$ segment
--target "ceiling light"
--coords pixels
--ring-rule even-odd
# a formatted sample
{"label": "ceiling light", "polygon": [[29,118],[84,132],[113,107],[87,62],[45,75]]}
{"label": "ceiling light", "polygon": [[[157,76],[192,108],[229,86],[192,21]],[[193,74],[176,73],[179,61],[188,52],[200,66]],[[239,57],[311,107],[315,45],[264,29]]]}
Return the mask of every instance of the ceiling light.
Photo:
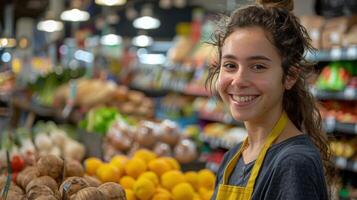
{"label": "ceiling light", "polygon": [[95,3],[100,5],[111,6],[117,6],[122,5],[126,3],[126,0],[95,0]]}
{"label": "ceiling light", "polygon": [[40,21],[37,25],[37,29],[41,31],[50,32],[54,32],[59,31],[63,29],[63,23],[61,21],[51,20],[42,20],[44,21]]}
{"label": "ceiling light", "polygon": [[16,40],[13,38],[0,38],[0,48],[11,48],[16,46]]}
{"label": "ceiling light", "polygon": [[80,10],[75,8],[76,9],[67,10],[62,12],[61,17],[62,20],[67,21],[79,22],[83,21],[87,21],[90,17],[89,13],[85,11]]}
{"label": "ceiling light", "polygon": [[133,25],[135,28],[140,29],[155,29],[160,27],[160,20],[157,19],[149,16],[144,16],[139,18],[138,18],[134,20]]}
{"label": "ceiling light", "polygon": [[102,36],[100,40],[100,42],[102,45],[106,45],[110,46],[117,45],[121,44],[122,40],[121,36],[114,34],[109,34]]}
{"label": "ceiling light", "polygon": [[145,35],[140,35],[135,37],[134,37],[132,41],[132,43],[134,46],[143,47],[151,46],[153,42],[153,38],[149,36]]}
{"label": "ceiling light", "polygon": [[2,61],[6,63],[9,62],[10,62],[10,61],[12,57],[10,53],[8,52],[6,52],[2,54],[1,59]]}

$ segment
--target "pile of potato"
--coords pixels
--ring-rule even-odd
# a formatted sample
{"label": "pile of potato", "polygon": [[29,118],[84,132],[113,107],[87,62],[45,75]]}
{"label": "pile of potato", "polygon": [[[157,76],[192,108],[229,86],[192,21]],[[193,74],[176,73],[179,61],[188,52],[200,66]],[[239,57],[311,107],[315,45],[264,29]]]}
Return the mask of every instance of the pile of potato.
{"label": "pile of potato", "polygon": [[[78,161],[65,161],[54,155],[48,155],[40,157],[35,166],[31,166],[26,168],[21,172],[18,175],[16,179],[16,183],[12,182],[6,199],[13,200],[92,200],[125,200],[125,190],[118,184],[113,182],[109,182],[102,184],[96,179],[92,177],[84,175],[84,169]],[[0,176],[0,191],[2,191],[6,182],[6,176]]]}

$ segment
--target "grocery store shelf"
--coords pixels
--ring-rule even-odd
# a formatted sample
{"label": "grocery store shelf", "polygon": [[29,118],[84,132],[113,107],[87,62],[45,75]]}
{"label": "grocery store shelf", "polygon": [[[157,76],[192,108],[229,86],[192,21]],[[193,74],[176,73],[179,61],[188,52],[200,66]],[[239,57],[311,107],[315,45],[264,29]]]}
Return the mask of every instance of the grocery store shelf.
{"label": "grocery store shelf", "polygon": [[8,103],[10,101],[11,97],[11,95],[9,93],[5,92],[0,92],[0,101],[3,102]]}
{"label": "grocery store shelf", "polygon": [[184,89],[182,92],[184,94],[190,95],[199,96],[207,97],[212,96],[210,92],[204,87],[202,86],[192,85],[188,84]]}
{"label": "grocery store shelf", "polygon": [[306,56],[305,56],[307,60],[314,61],[328,61],[347,60],[356,60],[357,58],[357,46],[350,46],[352,47],[342,48],[338,47],[330,49],[331,50],[321,50],[313,53],[309,52],[307,52]]}
{"label": "grocery store shelf", "polygon": [[205,142],[209,144],[211,147],[212,148],[220,148],[229,149],[236,145],[238,143],[229,141],[223,139],[219,137],[206,136],[204,133],[200,135],[200,139]]}
{"label": "grocery store shelf", "polygon": [[357,135],[357,123],[345,123],[339,122],[333,117],[326,117],[328,118],[324,119],[324,123],[323,123],[325,131],[329,133],[336,132],[341,132],[349,134]]}
{"label": "grocery store shelf", "polygon": [[55,109],[51,107],[48,107],[42,106],[36,103],[27,101],[25,99],[17,98],[13,98],[11,101],[14,106],[30,112],[32,112],[38,115],[47,117],[50,116],[54,116],[55,112]]}
{"label": "grocery store shelf", "polygon": [[135,85],[131,85],[128,87],[132,90],[134,90],[142,92],[147,96],[150,97],[159,97],[167,95],[169,92],[168,90],[164,89],[153,89],[145,88]]}
{"label": "grocery store shelf", "polygon": [[225,113],[221,112],[223,113],[211,112],[199,111],[198,115],[200,119],[211,121],[220,122],[227,124],[230,124],[239,126],[243,126],[243,124],[242,122],[238,122],[232,118],[229,114]]}
{"label": "grocery store shelf", "polygon": [[341,157],[337,157],[333,158],[333,160],[334,164],[335,162],[336,167],[340,168],[338,169],[346,170],[354,172],[357,172],[357,161],[355,160],[351,160]]}
{"label": "grocery store shelf", "polygon": [[349,87],[348,86],[345,90],[341,91],[334,91],[336,92],[330,91],[326,91],[318,90],[315,88],[311,88],[311,93],[317,98],[321,100],[357,100],[357,88]]}

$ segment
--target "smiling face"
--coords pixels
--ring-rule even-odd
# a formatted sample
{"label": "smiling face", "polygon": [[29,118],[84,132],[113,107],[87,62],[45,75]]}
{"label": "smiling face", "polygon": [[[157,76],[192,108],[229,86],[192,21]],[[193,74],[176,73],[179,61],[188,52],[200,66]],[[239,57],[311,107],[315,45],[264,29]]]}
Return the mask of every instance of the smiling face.
{"label": "smiling face", "polygon": [[228,105],[232,115],[237,121],[247,121],[256,122],[268,119],[272,116],[279,116],[282,111],[282,106],[283,94],[287,85],[282,83],[283,75],[283,71],[281,65],[281,58],[276,49],[267,38],[262,28],[256,27],[237,28],[231,35],[229,35],[226,39],[222,48],[222,54],[217,86],[218,91],[224,102]]}

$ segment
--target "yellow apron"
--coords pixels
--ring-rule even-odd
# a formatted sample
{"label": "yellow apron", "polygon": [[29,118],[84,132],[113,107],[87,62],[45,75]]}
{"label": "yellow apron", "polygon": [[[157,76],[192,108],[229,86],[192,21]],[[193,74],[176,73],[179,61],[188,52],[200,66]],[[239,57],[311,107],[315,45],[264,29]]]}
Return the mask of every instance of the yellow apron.
{"label": "yellow apron", "polygon": [[274,127],[268,136],[267,140],[264,145],[257,159],[256,160],[254,165],[246,187],[242,187],[238,186],[228,185],[228,181],[230,176],[236,165],[236,164],[240,157],[243,151],[248,144],[248,138],[245,139],[239,150],[229,162],[224,171],[222,184],[219,185],[216,200],[250,200],[252,195],[256,178],[258,175],[266,154],[270,147],[278,137],[285,127],[287,122],[287,116],[285,112],[283,113]]}

